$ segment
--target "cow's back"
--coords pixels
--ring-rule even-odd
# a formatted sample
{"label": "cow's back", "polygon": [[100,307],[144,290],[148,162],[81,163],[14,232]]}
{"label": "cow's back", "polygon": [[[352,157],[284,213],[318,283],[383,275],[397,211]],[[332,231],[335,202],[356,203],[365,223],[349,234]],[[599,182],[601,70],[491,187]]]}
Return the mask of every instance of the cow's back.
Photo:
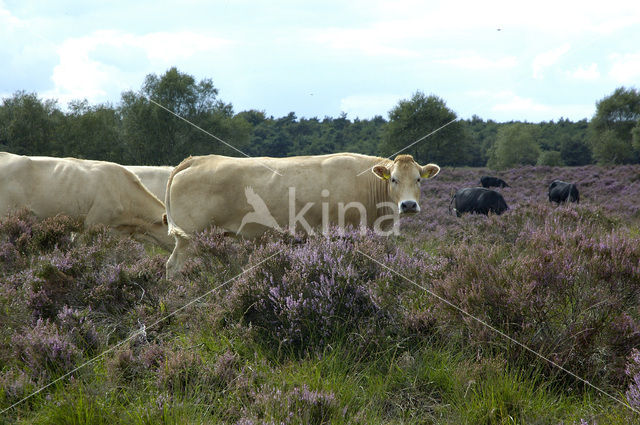
{"label": "cow's back", "polygon": [[464,188],[457,191],[455,195],[455,209],[458,216],[463,213],[470,213],[487,214],[491,212],[499,215],[508,209],[506,202],[501,194],[491,189],[474,187],[475,188]]}
{"label": "cow's back", "polygon": [[2,185],[5,197],[3,214],[12,209],[28,208],[39,217],[49,217],[58,214],[64,214],[73,217],[85,217],[93,206],[96,199],[99,195],[106,196],[105,191],[121,184],[117,175],[107,175],[99,169],[105,167],[98,161],[88,161],[71,158],[33,157],[11,155],[11,157],[5,157],[1,164],[3,180]]}
{"label": "cow's back", "polygon": [[[237,232],[242,226],[242,235],[253,236],[264,232],[268,228],[261,224],[251,223],[243,225],[242,220],[247,214],[255,213],[263,204],[281,229],[288,228],[291,208],[297,213],[304,209],[306,205],[313,204],[304,212],[304,219],[312,228],[322,224],[323,202],[328,210],[329,222],[336,222],[338,213],[336,206],[340,203],[360,202],[367,210],[367,220],[372,221],[375,211],[371,211],[370,187],[375,178],[369,170],[377,161],[385,161],[380,158],[345,153],[317,156],[304,156],[284,158],[237,158],[214,155],[189,158],[175,169],[169,181],[167,197],[167,212],[174,225],[188,235],[214,224],[230,232]],[[352,207],[345,215],[346,224],[353,220],[359,223],[359,212]]]}
{"label": "cow's back", "polygon": [[[27,208],[40,217],[46,217],[58,214],[64,214],[76,217],[86,213],[91,205],[87,204],[85,194],[87,186],[91,186],[92,182],[87,182],[84,175],[75,171],[69,160],[44,157],[31,157],[9,154],[3,154],[0,163],[0,199],[2,199],[2,206],[1,211],[4,216],[9,210]],[[78,194],[72,198],[68,194],[74,192]],[[79,180],[83,185],[76,184]]]}
{"label": "cow's back", "polygon": [[567,202],[574,202],[579,203],[579,193],[576,185],[572,183],[568,183],[563,181],[558,180],[554,180],[549,187],[549,201],[558,203]]}
{"label": "cow's back", "polygon": [[160,200],[164,202],[167,183],[172,171],[174,167],[170,166],[123,166],[128,170],[134,173],[141,181],[146,188]]}

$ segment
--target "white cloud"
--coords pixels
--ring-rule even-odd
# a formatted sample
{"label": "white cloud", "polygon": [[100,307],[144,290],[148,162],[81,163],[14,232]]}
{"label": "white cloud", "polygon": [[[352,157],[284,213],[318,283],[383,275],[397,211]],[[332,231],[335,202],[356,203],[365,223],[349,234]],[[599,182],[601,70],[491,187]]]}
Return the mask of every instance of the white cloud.
{"label": "white cloud", "polygon": [[550,108],[543,104],[535,102],[532,98],[524,98],[512,92],[507,91],[498,93],[494,97],[497,103],[492,106],[491,110],[496,111],[502,111],[517,112],[526,111],[547,112]]}
{"label": "white cloud", "polygon": [[521,120],[533,122],[556,120],[562,117],[574,120],[579,120],[593,116],[595,107],[593,103],[583,104],[571,104],[559,103],[551,104],[543,103],[531,98],[521,96],[512,91],[507,90],[498,92],[494,92],[487,90],[478,90],[465,93],[472,98],[480,98],[486,100],[488,105],[488,110],[492,112],[487,118],[502,120]]}
{"label": "white cloud", "polygon": [[508,30],[531,30],[564,35],[588,32],[602,34],[608,34],[621,29],[630,28],[640,23],[640,9],[634,1],[624,0],[609,0],[605,6],[599,0],[576,0],[559,2],[555,0],[539,0],[534,4],[524,5],[520,3],[506,0],[489,0],[481,2],[466,0],[455,2],[445,0],[428,2],[412,0],[401,0],[374,2],[362,0],[361,7],[369,9],[380,19],[402,19],[418,24],[422,21],[420,26],[427,31],[448,29],[461,30],[488,28],[502,28]]}
{"label": "white cloud", "polygon": [[331,49],[349,51],[363,54],[369,56],[402,57],[416,57],[420,56],[418,53],[410,48],[403,46],[403,42],[412,36],[408,31],[401,32],[396,26],[395,23],[387,22],[386,23],[360,28],[327,28],[309,32],[307,38],[311,41]]}
{"label": "white cloud", "polygon": [[[109,93],[120,92],[128,88],[128,82],[132,73],[144,73],[149,66],[153,69],[170,66],[199,54],[212,52],[232,44],[226,40],[192,32],[162,32],[140,35],[115,31],[97,31],[89,35],[65,40],[57,49],[60,61],[54,68],[51,78],[55,87],[44,95],[48,97],[54,97],[64,102],[74,99],[86,98],[93,102],[105,101]],[[118,63],[118,59],[126,64]],[[109,55],[111,49],[114,54]]]}
{"label": "white cloud", "polygon": [[640,52],[635,53],[615,54],[610,57],[612,64],[608,75],[615,80],[619,84],[638,84],[640,77]]}
{"label": "white cloud", "polygon": [[11,13],[10,11],[5,9],[4,2],[0,2],[0,22],[4,28],[9,28],[22,27],[23,25],[22,21]]}
{"label": "white cloud", "polygon": [[152,61],[159,61],[168,64],[172,64],[179,60],[189,58],[197,54],[207,52],[212,52],[225,47],[231,46],[234,42],[224,39],[210,36],[193,32],[185,31],[187,32],[173,32],[175,33],[163,32],[153,33],[138,37],[133,40],[132,45],[146,50],[148,58]]}
{"label": "white cloud", "polygon": [[618,8],[617,15],[619,16],[611,16],[606,19],[594,24],[593,31],[602,34],[611,34],[617,31],[636,26],[640,23],[640,15],[638,12],[639,8],[635,4],[635,13],[632,11],[627,12]]}
{"label": "white cloud", "polygon": [[392,109],[403,97],[402,95],[384,94],[374,94],[370,95],[351,95],[340,100],[340,110],[346,113],[350,118],[359,117],[363,119],[372,117],[376,115],[380,115]]}
{"label": "white cloud", "polygon": [[472,70],[510,69],[516,67],[518,63],[517,57],[509,56],[498,59],[490,59],[475,53],[468,53],[470,54],[463,55],[453,58],[436,60],[436,62],[453,66],[457,68]]}
{"label": "white cloud", "polygon": [[533,78],[538,79],[543,78],[543,71],[557,63],[561,57],[569,51],[570,47],[568,43],[563,44],[563,45],[551,50],[542,53],[537,55],[534,59],[532,64],[533,72]]}
{"label": "white cloud", "polygon": [[576,80],[589,81],[594,81],[600,78],[600,73],[598,69],[598,65],[596,63],[592,63],[588,66],[580,66],[572,71],[567,71],[566,74],[571,78]]}

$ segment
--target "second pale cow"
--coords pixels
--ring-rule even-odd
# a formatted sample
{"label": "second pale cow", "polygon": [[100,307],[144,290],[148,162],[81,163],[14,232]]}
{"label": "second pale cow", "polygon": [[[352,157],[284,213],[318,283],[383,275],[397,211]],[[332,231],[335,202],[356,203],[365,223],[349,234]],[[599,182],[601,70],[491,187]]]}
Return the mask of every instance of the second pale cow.
{"label": "second pale cow", "polygon": [[213,225],[221,231],[254,238],[270,229],[282,231],[312,233],[318,229],[326,230],[330,226],[365,226],[379,231],[397,225],[398,214],[410,214],[420,212],[419,204],[421,181],[435,176],[440,170],[436,164],[418,165],[410,155],[400,155],[393,160],[351,153],[341,153],[328,155],[281,158],[235,158],[213,155],[188,158],[174,169],[169,180],[165,200],[169,232],[177,238],[175,248],[167,263],[168,278],[178,273],[184,263],[189,239],[195,233]]}

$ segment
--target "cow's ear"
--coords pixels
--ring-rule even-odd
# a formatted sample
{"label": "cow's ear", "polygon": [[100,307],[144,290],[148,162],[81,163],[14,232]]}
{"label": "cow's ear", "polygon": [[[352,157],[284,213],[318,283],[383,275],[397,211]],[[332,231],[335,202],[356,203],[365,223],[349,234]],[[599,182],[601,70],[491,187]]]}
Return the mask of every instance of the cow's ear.
{"label": "cow's ear", "polygon": [[421,178],[431,178],[435,176],[439,173],[440,169],[439,165],[433,164],[428,164],[420,168],[421,169],[420,174]]}
{"label": "cow's ear", "polygon": [[379,178],[384,180],[388,180],[390,177],[390,170],[386,167],[382,165],[377,165],[372,168],[372,172]]}

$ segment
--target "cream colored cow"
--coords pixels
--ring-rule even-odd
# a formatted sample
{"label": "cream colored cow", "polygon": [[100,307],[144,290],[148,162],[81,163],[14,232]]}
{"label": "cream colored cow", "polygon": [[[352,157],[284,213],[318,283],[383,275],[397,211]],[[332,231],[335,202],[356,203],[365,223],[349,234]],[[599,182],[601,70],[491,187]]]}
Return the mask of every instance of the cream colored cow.
{"label": "cream colored cow", "polygon": [[42,219],[60,214],[82,219],[86,228],[95,224],[105,224],[121,234],[130,235],[142,241],[149,241],[168,249],[173,248],[173,238],[167,234],[167,227],[163,220],[164,204],[149,192],[135,175],[118,164],[107,162],[71,158],[31,157],[0,152],[0,217],[11,211],[26,208]]}
{"label": "cream colored cow", "polygon": [[236,158],[213,155],[187,158],[173,170],[168,182],[165,200],[169,230],[176,240],[175,248],[167,263],[167,276],[172,277],[181,270],[187,255],[188,240],[195,233],[215,224],[220,231],[247,237],[255,237],[270,229],[313,233],[317,229],[327,230],[330,225],[344,226],[349,225],[370,227],[377,231],[386,231],[397,224],[398,213],[405,214],[417,213],[420,209],[419,203],[421,180],[435,176],[440,170],[436,164],[418,165],[410,155],[400,155],[393,160],[350,153],[282,158]]}
{"label": "cream colored cow", "polygon": [[152,193],[160,200],[164,202],[167,183],[170,175],[174,167],[170,166],[123,166],[127,169],[135,174],[147,188]]}

